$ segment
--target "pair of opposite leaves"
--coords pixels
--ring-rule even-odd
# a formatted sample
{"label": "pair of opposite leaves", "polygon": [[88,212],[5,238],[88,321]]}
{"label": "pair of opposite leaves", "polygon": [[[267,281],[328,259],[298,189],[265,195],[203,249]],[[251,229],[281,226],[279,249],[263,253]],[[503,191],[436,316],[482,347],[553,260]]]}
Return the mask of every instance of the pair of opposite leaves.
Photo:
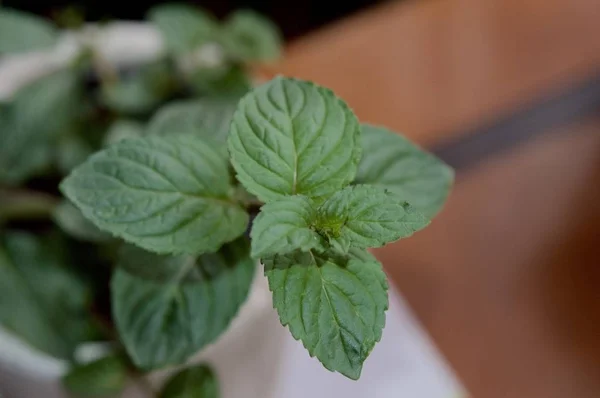
{"label": "pair of opposite leaves", "polygon": [[[369,140],[361,142],[360,127],[352,111],[329,90],[295,79],[277,78],[247,95],[241,100],[233,117],[228,141],[231,160],[238,179],[249,192],[265,203],[251,233],[253,255],[262,259],[281,321],[328,369],[338,371],[353,379],[358,379],[364,361],[381,336],[388,304],[386,279],[379,263],[364,250],[407,236],[426,225],[428,220],[399,197],[387,191],[386,168],[394,154],[380,159],[367,158],[362,172],[359,165],[362,144],[377,141],[384,149],[392,133],[369,126]],[[120,142],[93,156],[69,176],[61,186],[63,191],[97,226],[145,249],[162,254],[196,254],[214,251],[243,234],[249,221],[247,212],[237,198],[225,146],[205,137],[183,135],[164,137],[148,137]],[[419,154],[406,163],[405,176],[414,177],[412,183],[396,186],[396,191],[415,198],[424,197],[421,208],[432,215],[444,201],[452,176],[447,167],[403,141],[403,148]],[[121,335],[127,334],[119,315],[117,310],[116,319]],[[378,185],[346,186],[353,181]],[[420,178],[422,169],[437,170]]]}

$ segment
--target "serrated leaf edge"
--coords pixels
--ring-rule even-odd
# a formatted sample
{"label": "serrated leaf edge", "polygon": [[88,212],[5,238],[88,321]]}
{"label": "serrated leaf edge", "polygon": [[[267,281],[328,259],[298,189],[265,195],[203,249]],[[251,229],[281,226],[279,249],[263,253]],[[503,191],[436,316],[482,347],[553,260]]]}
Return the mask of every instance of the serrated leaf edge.
{"label": "serrated leaf edge", "polygon": [[[272,308],[277,312],[280,322],[290,333],[295,340],[301,342],[303,346],[308,352],[311,358],[316,358],[323,367],[328,370],[335,373],[339,373],[352,380],[357,381],[360,377],[365,362],[368,358],[377,343],[381,341],[382,334],[374,338],[372,342],[370,342],[369,347],[366,353],[365,357],[358,370],[355,378],[341,372],[328,366],[319,360],[316,355],[306,344],[301,337],[296,335],[291,329],[288,323],[281,322],[281,317],[279,317],[278,310],[273,300],[272,303]],[[389,285],[386,279],[386,283],[381,285],[386,293],[386,301],[383,312],[386,314],[389,309],[389,297],[387,293],[389,290]],[[271,280],[268,277],[266,269],[264,271],[264,275],[267,279],[269,290],[273,295],[274,291]],[[384,315],[384,321],[382,329],[384,329],[387,321],[386,317]],[[265,266],[261,260],[261,266]],[[359,277],[356,278],[362,283]],[[367,287],[363,285],[363,287]]]}

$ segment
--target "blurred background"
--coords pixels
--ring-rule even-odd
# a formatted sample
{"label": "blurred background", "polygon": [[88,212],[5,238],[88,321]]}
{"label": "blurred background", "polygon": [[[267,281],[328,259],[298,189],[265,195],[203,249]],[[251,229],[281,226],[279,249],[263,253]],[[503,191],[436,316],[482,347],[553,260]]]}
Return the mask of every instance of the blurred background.
{"label": "blurred background", "polygon": [[[208,1],[189,1],[185,3],[200,5],[221,19],[232,11],[242,8],[250,8],[274,20],[279,26],[286,39],[290,40],[338,19],[377,4],[385,2],[382,0],[351,0],[343,2],[299,1],[290,3],[278,1],[247,1],[212,0]],[[148,9],[154,5],[165,3],[162,1],[149,1],[124,4],[118,1],[99,2],[95,1],[83,1],[75,2],[66,0],[47,2],[43,3],[34,1],[4,1],[5,6],[12,7],[50,17],[59,11],[68,7],[79,10],[89,20],[127,19],[140,20],[144,18]]]}
{"label": "blurred background", "polygon": [[[263,77],[280,73],[309,79],[331,88],[349,103],[362,121],[386,125],[436,153],[457,170],[457,180],[448,203],[430,227],[408,240],[401,241],[375,252],[393,281],[432,340],[473,397],[497,398],[524,397],[562,398],[567,397],[596,398],[600,395],[600,148],[600,0],[448,0],[356,1],[337,3],[321,1],[205,1],[197,3],[221,16],[238,7],[251,7],[270,17],[281,27],[287,41],[283,61],[260,69]],[[48,16],[66,4],[75,6],[90,20],[109,18],[141,19],[152,2],[60,2],[6,1],[2,4]]]}

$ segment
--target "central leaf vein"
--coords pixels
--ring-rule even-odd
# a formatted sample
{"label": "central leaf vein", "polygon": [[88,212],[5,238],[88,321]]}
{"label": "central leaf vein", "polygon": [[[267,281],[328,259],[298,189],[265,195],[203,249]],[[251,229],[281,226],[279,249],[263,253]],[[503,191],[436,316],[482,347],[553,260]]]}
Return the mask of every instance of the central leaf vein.
{"label": "central leaf vein", "polygon": [[[245,159],[250,160],[259,166],[270,174],[274,176],[278,179],[281,180],[285,183],[286,183],[285,179],[280,175],[275,172],[265,165],[260,162],[253,156],[250,156]],[[246,153],[251,153],[248,149],[243,139],[238,138],[237,140],[240,144],[245,152]],[[277,192],[272,189],[272,188],[264,187],[274,192]],[[248,116],[244,116],[245,119]]]}
{"label": "central leaf vein", "polygon": [[[319,267],[317,267],[321,280],[322,287],[322,291],[326,299],[330,309],[334,322],[337,327],[337,333],[343,348],[345,355],[350,363],[350,357],[346,346],[344,343],[344,339],[342,335],[342,326],[339,321],[336,311],[332,304],[328,293],[326,287],[326,283],[324,278],[322,272]],[[348,330],[344,329],[345,331],[356,339],[356,337],[351,333]]]}

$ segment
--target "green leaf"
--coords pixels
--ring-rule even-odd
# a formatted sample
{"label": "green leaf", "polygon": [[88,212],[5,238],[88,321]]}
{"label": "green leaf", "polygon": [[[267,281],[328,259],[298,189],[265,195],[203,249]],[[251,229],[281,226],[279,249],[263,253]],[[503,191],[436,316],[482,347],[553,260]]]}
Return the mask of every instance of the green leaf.
{"label": "green leaf", "polygon": [[[181,270],[186,264],[191,267],[193,262],[196,261],[196,257],[187,255],[158,255],[140,248],[134,245],[125,244],[120,247],[118,254],[118,266],[130,275],[146,280],[160,282],[169,280]],[[204,256],[215,256],[212,253],[199,256],[204,259]],[[192,282],[195,275],[191,274],[190,279]]]}
{"label": "green leaf", "polygon": [[56,224],[65,232],[71,236],[79,240],[99,243],[109,241],[111,238],[110,234],[100,230],[92,223],[84,217],[80,210],[68,201],[64,200],[53,210],[52,217]]}
{"label": "green leaf", "polygon": [[101,100],[107,107],[116,112],[123,114],[130,114],[135,115],[144,114],[150,112],[164,100],[169,97],[176,87],[174,72],[171,66],[163,60],[160,60],[144,66],[134,73],[110,84],[104,85],[101,94]]}
{"label": "green leaf", "polygon": [[321,236],[311,228],[316,218],[316,212],[313,204],[308,197],[301,196],[293,196],[266,204],[262,207],[260,212],[253,222],[251,234],[252,242],[252,257],[258,258],[291,252],[298,249],[305,251],[312,249],[324,250]]}
{"label": "green leaf", "polygon": [[159,110],[150,121],[147,130],[147,135],[153,135],[166,136],[180,134],[191,134],[203,138],[209,138],[215,141],[225,143],[228,136],[230,123],[238,102],[240,98],[234,97],[209,97],[196,100],[187,100],[170,103]]}
{"label": "green leaf", "polygon": [[368,253],[353,250],[346,256],[297,251],[286,255],[277,255],[263,261],[270,288],[273,293],[273,302],[283,325],[288,326],[294,338],[301,341],[311,356],[316,356],[327,369],[338,372],[353,380],[359,379],[364,362],[376,344],[380,340],[385,322],[385,312],[388,308],[387,283],[385,275],[380,264]]}
{"label": "green leaf", "polygon": [[245,237],[222,247],[218,253],[206,254],[199,257],[185,256],[159,256],[131,247],[122,253],[119,268],[113,276],[111,288],[113,314],[119,334],[135,364],[144,369],[153,369],[182,363],[225,331],[246,298],[254,275],[254,263],[249,257],[249,245]]}
{"label": "green leaf", "polygon": [[136,120],[130,119],[119,119],[112,123],[107,131],[103,141],[104,146],[109,146],[122,140],[132,138],[137,138],[142,136],[144,131],[144,125]]}
{"label": "green leaf", "polygon": [[207,365],[198,365],[181,370],[169,379],[160,393],[159,398],[220,398],[218,381],[212,370]]}
{"label": "green leaf", "polygon": [[327,237],[345,252],[350,246],[363,249],[380,247],[395,240],[411,236],[415,232],[428,225],[429,220],[396,195],[380,187],[365,185],[358,185],[348,187],[338,192],[325,201],[318,210],[318,218],[316,226],[320,233]]}
{"label": "green leaf", "polygon": [[288,195],[300,194],[314,198],[325,197],[337,191],[354,179],[361,153],[360,142],[360,129],[356,118],[348,106],[329,90],[305,81],[288,78],[278,77],[259,87],[242,99],[233,118],[228,143],[233,165],[239,180],[249,191],[265,202],[280,199]]}
{"label": "green leaf", "polygon": [[34,15],[7,8],[0,8],[0,54],[7,53],[18,53],[32,51],[43,50],[55,45],[58,38],[58,31],[50,22]]}
{"label": "green leaf", "polygon": [[216,251],[222,244],[230,241],[243,234],[249,221],[247,212],[230,197],[235,193],[230,183],[229,166],[225,153],[195,137],[187,136],[149,137],[121,141],[94,155],[70,174],[61,184],[61,190],[83,213],[87,218],[100,228],[150,251],[161,253],[181,253],[196,254]]}
{"label": "green leaf", "polygon": [[82,92],[79,77],[71,71],[64,70],[44,77],[25,87],[17,93],[10,103],[0,106],[0,181],[10,184],[16,184],[38,173],[52,163],[52,157],[53,145],[60,134],[72,127],[79,115]]}
{"label": "green leaf", "polygon": [[356,178],[356,183],[382,186],[394,192],[429,218],[435,216],[442,208],[448,196],[454,180],[454,173],[451,168],[433,155],[421,149],[404,137],[384,128],[371,125],[362,124],[363,155]]}
{"label": "green leaf", "polygon": [[38,350],[60,358],[71,358],[77,346],[92,336],[93,332],[87,306],[89,297],[88,287],[66,267],[66,248],[52,239],[41,240],[34,235],[23,233],[10,233],[5,236],[5,252],[0,247],[0,314],[0,322],[6,330],[10,331]]}
{"label": "green leaf", "polygon": [[283,39],[280,31],[276,24],[275,24],[267,18],[251,10],[238,10],[228,17],[224,24],[222,36],[220,42],[229,54],[241,60],[258,61],[272,60],[280,57]]}
{"label": "green leaf", "polygon": [[181,55],[194,50],[211,40],[217,28],[217,22],[208,14],[199,8],[183,4],[166,4],[153,7],[148,14],[148,19],[157,26],[162,34],[166,46],[168,50],[176,55]]}
{"label": "green leaf", "polygon": [[56,154],[56,163],[59,170],[64,174],[68,174],[73,169],[85,161],[93,152],[91,145],[82,138],[76,134],[66,134],[59,138]]}
{"label": "green leaf", "polygon": [[75,366],[62,378],[62,382],[66,389],[70,392],[82,397],[112,397],[119,393],[125,388],[127,380],[127,365],[122,357],[118,355],[110,355],[86,364]]}
{"label": "green leaf", "polygon": [[203,66],[191,72],[188,78],[192,90],[202,96],[236,96],[240,97],[248,92],[251,87],[251,83],[249,75],[241,66],[237,65],[222,64],[213,66]]}

